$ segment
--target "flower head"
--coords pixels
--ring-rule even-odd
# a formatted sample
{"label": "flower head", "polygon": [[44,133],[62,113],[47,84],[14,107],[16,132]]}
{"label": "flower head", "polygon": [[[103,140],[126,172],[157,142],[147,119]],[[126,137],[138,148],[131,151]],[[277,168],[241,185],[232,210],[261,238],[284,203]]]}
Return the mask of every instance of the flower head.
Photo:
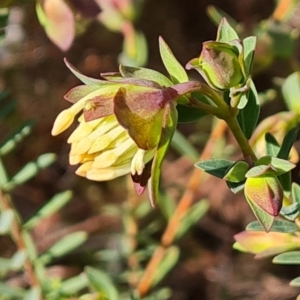
{"label": "flower head", "polygon": [[87,77],[80,73],[66,61],[71,71],[86,84],[74,88],[66,94],[65,99],[73,103],[71,107],[61,112],[55,120],[52,131],[52,135],[60,134],[72,124],[76,116],[81,113],[78,119],[79,124],[67,141],[71,144],[69,160],[71,165],[81,164],[75,173],[92,180],[101,181],[110,180],[126,174],[131,174],[138,195],[144,191],[149,179],[153,177],[150,194],[152,203],[156,200],[158,188],[157,176],[164,156],[177,124],[176,98],[197,88],[199,84],[191,82],[176,85],[172,87],[162,87],[156,82],[141,78],[131,78],[112,73],[102,75],[110,80],[99,80]]}

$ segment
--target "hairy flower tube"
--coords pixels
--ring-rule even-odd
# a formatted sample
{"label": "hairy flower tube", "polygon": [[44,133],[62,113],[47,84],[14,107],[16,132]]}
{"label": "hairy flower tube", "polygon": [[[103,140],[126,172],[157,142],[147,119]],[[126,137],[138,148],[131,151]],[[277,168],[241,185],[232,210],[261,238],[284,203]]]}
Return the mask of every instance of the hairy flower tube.
{"label": "hairy flower tube", "polygon": [[78,120],[79,124],[67,141],[71,146],[69,161],[71,165],[81,164],[75,173],[92,180],[101,181],[110,180],[127,174],[131,174],[137,194],[142,194],[150,178],[150,200],[155,203],[158,192],[158,180],[161,164],[176,127],[177,121],[176,98],[200,87],[198,82],[189,82],[175,85],[171,87],[161,87],[157,82],[138,78],[124,78],[119,74],[110,73],[106,77],[111,80],[98,80],[84,76],[67,63],[67,65],[76,76],[86,84],[74,88],[65,95],[65,99],[73,103],[71,107],[61,112],[55,120],[52,131],[52,135],[59,134],[68,128],[80,113]]}

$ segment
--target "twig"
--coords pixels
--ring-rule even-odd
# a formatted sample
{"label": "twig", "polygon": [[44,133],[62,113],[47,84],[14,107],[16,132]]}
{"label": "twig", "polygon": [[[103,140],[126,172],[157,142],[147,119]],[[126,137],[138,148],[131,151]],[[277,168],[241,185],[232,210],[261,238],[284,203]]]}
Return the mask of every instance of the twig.
{"label": "twig", "polygon": [[[11,236],[17,247],[19,251],[24,251],[27,253],[26,243],[25,243],[22,232],[22,228],[18,214],[12,203],[10,198],[9,195],[5,194],[0,189],[0,199],[1,205],[4,211],[6,210],[10,210],[14,212],[14,216],[11,227],[10,232],[11,232]],[[28,274],[29,282],[32,287],[36,287],[40,288],[40,284],[35,272],[34,266],[32,262],[29,257],[26,257],[24,264],[24,269],[27,274]]]}
{"label": "twig", "polygon": [[[195,168],[184,193],[178,204],[174,214],[169,221],[167,226],[161,239],[161,244],[156,249],[151,259],[148,264],[144,273],[137,287],[140,296],[143,296],[147,294],[151,288],[154,278],[155,272],[164,258],[164,254],[167,249],[173,242],[175,238],[182,218],[190,207],[194,201],[195,192],[198,188],[199,184],[202,179],[203,172]],[[214,146],[217,140],[221,138],[227,128],[227,126],[225,122],[221,120],[218,120],[202,153],[200,156],[200,160],[208,159],[211,155],[213,151]]]}

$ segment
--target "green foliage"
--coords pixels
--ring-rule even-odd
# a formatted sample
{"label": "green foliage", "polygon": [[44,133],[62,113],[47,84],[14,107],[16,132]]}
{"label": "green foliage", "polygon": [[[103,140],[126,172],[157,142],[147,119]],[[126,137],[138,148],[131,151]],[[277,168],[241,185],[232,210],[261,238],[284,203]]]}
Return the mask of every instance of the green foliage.
{"label": "green foliage", "polygon": [[[86,178],[101,181],[129,174],[133,182],[133,189],[140,195],[148,185],[150,204],[157,207],[164,218],[154,220],[148,203],[140,203],[129,189],[126,203],[119,205],[113,204],[104,208],[101,216],[110,215],[122,223],[122,229],[116,233],[106,232],[107,240],[112,239],[118,246],[94,251],[88,246],[89,233],[76,227],[58,238],[40,254],[32,233],[47,219],[59,213],[73,198],[70,190],[55,194],[25,222],[14,205],[14,192],[56,161],[54,153],[39,154],[35,160],[25,163],[13,176],[7,168],[4,159],[25,143],[34,125],[33,121],[24,122],[0,140],[0,234],[10,236],[17,248],[9,258],[0,257],[0,294],[9,299],[43,299],[56,300],[72,298],[87,300],[92,299],[153,300],[171,298],[171,290],[160,286],[164,279],[177,264],[180,256],[180,245],[172,245],[189,232],[209,209],[209,201],[205,199],[193,204],[198,177],[194,174],[179,204],[160,185],[163,162],[170,147],[194,161],[199,157],[198,151],[183,134],[176,130],[178,122],[193,122],[210,115],[225,122],[235,141],[243,157],[232,152],[229,160],[227,153],[214,158],[214,132],[204,149],[203,160],[194,164],[197,168],[224,181],[234,193],[244,190],[244,195],[257,221],[251,222],[244,232],[235,235],[234,249],[255,254],[257,259],[276,255],[272,262],[279,264],[300,264],[299,238],[300,186],[292,181],[291,172],[298,158],[293,147],[298,135],[300,85],[298,71],[292,70],[292,74],[282,81],[283,100],[290,112],[276,114],[262,121],[263,125],[257,125],[262,104],[256,88],[254,75],[268,66],[277,58],[288,58],[293,54],[298,34],[286,21],[290,13],[275,13],[269,19],[253,26],[253,35],[248,36],[250,28],[238,23],[221,10],[212,6],[208,8],[209,17],[218,25],[216,41],[204,41],[200,55],[189,61],[185,68],[198,71],[205,82],[192,81],[163,38],[159,37],[159,51],[167,76],[155,70],[139,67],[146,63],[148,52],[146,39],[143,33],[136,30],[133,23],[141,9],[128,0],[124,5],[116,5],[107,1],[102,4],[102,13],[97,17],[106,27],[123,35],[123,49],[119,56],[119,72],[101,74],[103,79],[87,77],[65,60],[67,67],[84,85],[73,88],[64,97],[73,105],[61,113],[56,120],[52,132],[53,136],[67,129],[80,113],[79,125],[68,141],[71,145],[70,164],[81,164],[76,173]],[[49,38],[64,52],[70,48],[80,26],[83,31],[90,20],[79,20],[80,9],[70,2],[45,0],[36,2],[36,9],[39,20]],[[67,278],[49,276],[49,267],[68,257],[77,256],[88,248],[88,262],[78,260],[78,272]],[[5,91],[0,93],[0,121],[4,122],[14,111],[17,105]],[[5,280],[16,273],[29,275],[28,289],[11,287]],[[0,10],[0,39],[8,19],[8,10]],[[291,286],[300,286],[300,276],[291,281]],[[257,43],[261,50],[254,56]],[[99,160],[105,151],[107,160]],[[296,7],[290,3],[291,11]],[[117,272],[114,265],[118,261]]]}

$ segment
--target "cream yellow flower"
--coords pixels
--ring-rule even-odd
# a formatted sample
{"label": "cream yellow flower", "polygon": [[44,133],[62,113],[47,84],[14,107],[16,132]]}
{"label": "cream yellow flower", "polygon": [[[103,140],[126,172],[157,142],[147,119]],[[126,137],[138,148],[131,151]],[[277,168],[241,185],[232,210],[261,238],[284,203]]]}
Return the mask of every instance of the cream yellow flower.
{"label": "cream yellow flower", "polygon": [[[149,181],[149,196],[152,203],[156,201],[159,191],[159,179],[162,162],[171,140],[177,124],[176,98],[200,88],[198,82],[188,82],[168,87],[162,87],[159,82],[140,77],[134,78],[134,69],[122,66],[122,73],[116,73],[102,74],[108,80],[101,80],[88,77],[82,74],[66,61],[68,67],[85,85],[78,86],[72,89],[65,95],[65,99],[74,104],[71,107],[61,112],[55,120],[52,131],[52,135],[57,135],[69,128],[79,114],[78,126],[68,138],[68,142],[71,146],[69,161],[71,165],[80,165],[76,171],[78,175],[97,181],[107,181],[127,174],[131,174],[137,194],[142,194]],[[149,73],[152,80],[154,72],[145,69],[143,72]],[[164,75],[159,74],[158,78]],[[129,77],[124,76],[129,73]]]}
{"label": "cream yellow flower", "polygon": [[[154,157],[155,149],[147,150],[139,149],[128,133],[118,122],[115,115],[111,115],[87,122],[86,122],[83,116],[79,116],[79,124],[67,141],[71,144],[71,149],[69,159],[70,165],[82,164],[77,170],[76,174],[92,180],[101,181],[107,181],[123,175],[131,173],[133,175],[137,174],[142,175],[144,167]],[[64,131],[71,125],[80,106],[77,103],[70,108],[61,112],[56,119],[52,131],[52,135],[56,135]]]}

